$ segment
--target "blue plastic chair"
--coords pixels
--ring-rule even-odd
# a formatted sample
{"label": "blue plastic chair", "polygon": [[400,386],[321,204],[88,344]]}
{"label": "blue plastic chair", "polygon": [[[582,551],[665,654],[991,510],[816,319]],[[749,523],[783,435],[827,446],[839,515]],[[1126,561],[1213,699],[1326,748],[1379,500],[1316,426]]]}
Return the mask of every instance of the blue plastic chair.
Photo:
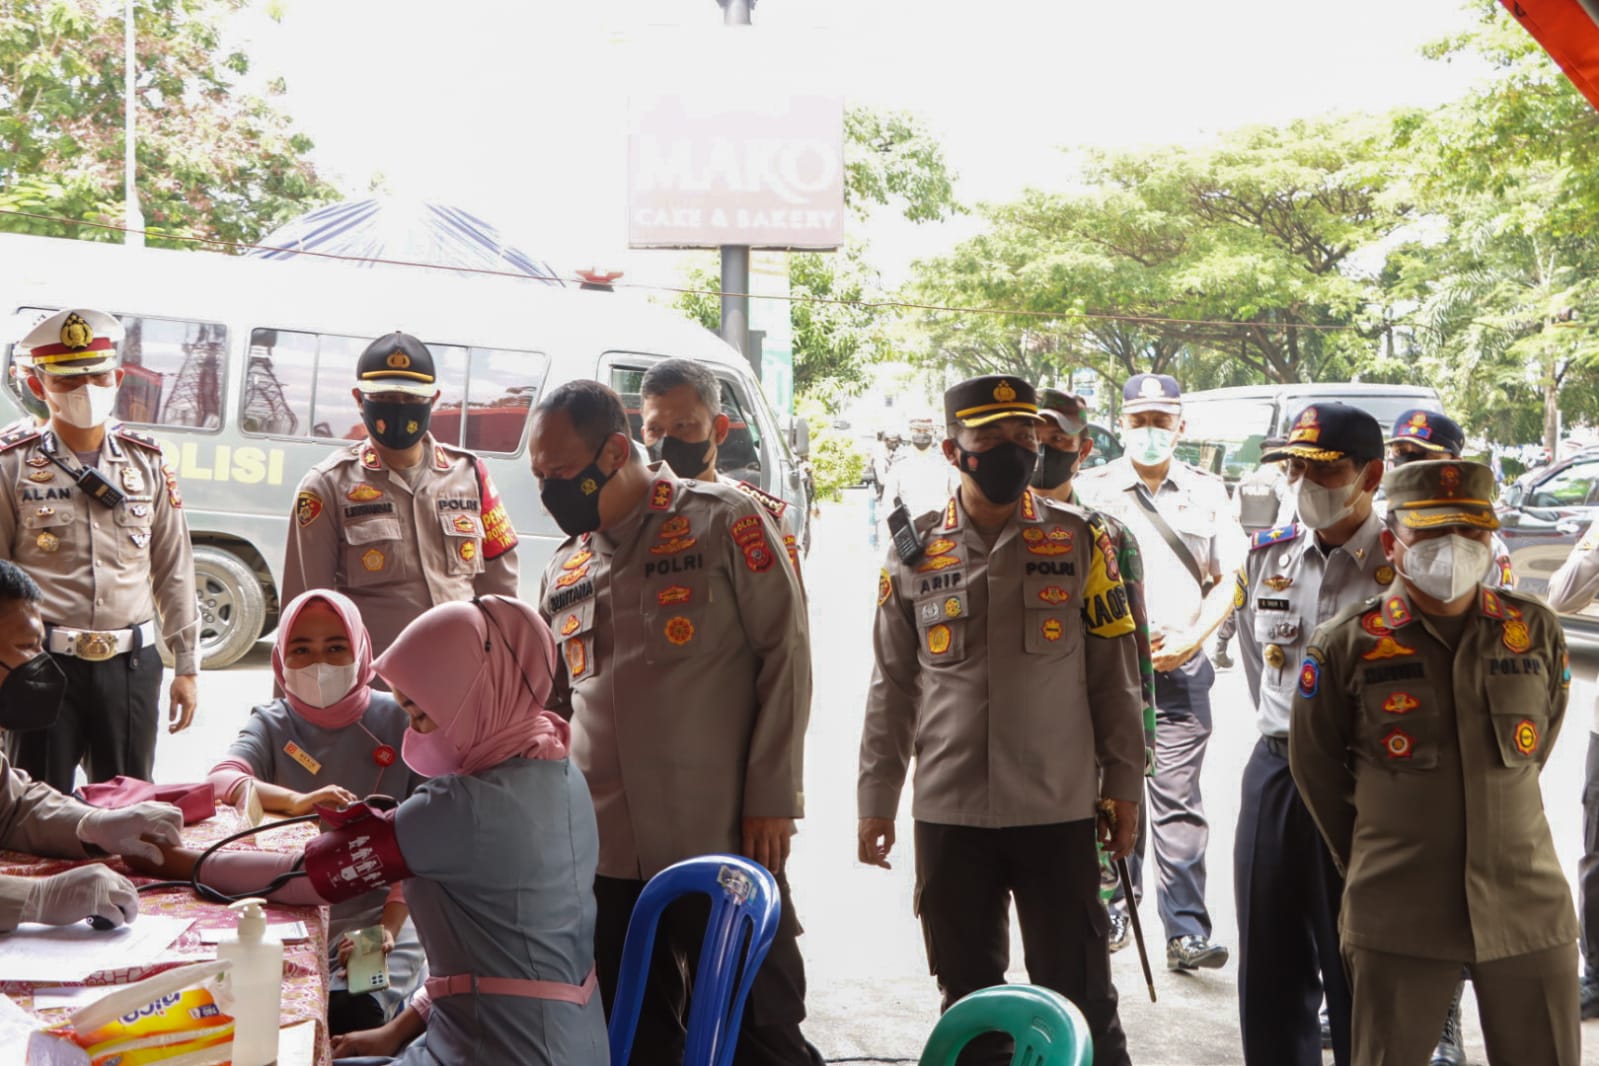
{"label": "blue plastic chair", "polygon": [[612,1066],[626,1066],[630,1056],[660,919],[667,906],[679,898],[697,893],[710,897],[711,909],[691,992],[683,1066],[730,1066],[744,1008],[754,978],[775,939],[782,907],[774,875],[758,864],[736,855],[708,855],[677,863],[656,874],[644,888],[630,918],[608,1031]]}
{"label": "blue plastic chair", "polygon": [[1059,993],[1035,985],[1011,984],[982,989],[965,996],[944,1013],[931,1034],[920,1058],[919,1066],[953,1066],[961,1050],[977,1035],[998,1031],[1010,1035],[1016,1043],[1011,1066],[1091,1066],[1093,1056],[1092,1039],[1086,1022],[1079,1010]]}

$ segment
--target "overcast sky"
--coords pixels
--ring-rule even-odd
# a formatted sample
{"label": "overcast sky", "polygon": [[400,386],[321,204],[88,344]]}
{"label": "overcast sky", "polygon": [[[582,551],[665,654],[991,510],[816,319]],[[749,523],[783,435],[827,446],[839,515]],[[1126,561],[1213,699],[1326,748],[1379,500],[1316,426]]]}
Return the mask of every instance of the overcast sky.
{"label": "overcast sky", "polygon": [[[1481,71],[1421,58],[1420,45],[1469,24],[1459,0],[1358,0],[1338,5],[1246,0],[1214,5],[1191,0],[954,2],[950,0],[760,0],[749,40],[754,70],[740,77],[842,93],[849,102],[914,111],[941,139],[965,202],[1004,199],[1029,186],[1054,187],[1070,179],[1061,146],[1117,146],[1200,141],[1228,128],[1338,111],[1436,104],[1459,94]],[[360,193],[377,174],[396,195],[454,202],[497,223],[528,251],[567,271],[592,263],[624,267],[631,281],[672,281],[678,264],[674,253],[627,251],[625,224],[627,98],[632,91],[698,87],[717,76],[721,13],[714,0],[613,0],[609,3],[539,0],[286,0],[281,24],[250,17],[239,24],[261,77],[282,74],[290,87],[282,103],[316,143],[315,162],[343,188]],[[894,281],[912,258],[935,253],[973,231],[973,219],[921,227],[876,219],[866,234]]]}

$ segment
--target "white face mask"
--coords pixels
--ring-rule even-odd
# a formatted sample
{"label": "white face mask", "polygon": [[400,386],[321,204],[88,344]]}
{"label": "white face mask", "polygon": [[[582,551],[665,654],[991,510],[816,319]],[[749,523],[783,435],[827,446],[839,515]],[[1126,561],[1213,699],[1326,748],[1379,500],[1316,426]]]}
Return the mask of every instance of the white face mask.
{"label": "white face mask", "polygon": [[94,428],[106,422],[114,410],[118,392],[117,386],[102,386],[88,384],[65,393],[47,392],[56,414],[69,425],[84,429]]}
{"label": "white face mask", "polygon": [[355,686],[359,671],[358,663],[339,666],[323,663],[315,663],[304,667],[284,668],[284,688],[306,704],[320,709],[332,706],[347,696]]}
{"label": "white face mask", "polygon": [[1470,592],[1480,584],[1491,561],[1491,549],[1481,542],[1456,534],[1430,539],[1407,546],[1398,572],[1419,591],[1440,602],[1453,602]]}
{"label": "white face mask", "polygon": [[1126,450],[1134,462],[1144,466],[1157,466],[1169,459],[1173,453],[1177,440],[1177,435],[1174,431],[1153,426],[1142,426],[1126,431]]}
{"label": "white face mask", "polygon": [[1295,504],[1300,519],[1313,530],[1325,530],[1337,524],[1353,512],[1356,500],[1361,492],[1358,478],[1349,485],[1332,488],[1320,485],[1302,475],[1295,484]]}

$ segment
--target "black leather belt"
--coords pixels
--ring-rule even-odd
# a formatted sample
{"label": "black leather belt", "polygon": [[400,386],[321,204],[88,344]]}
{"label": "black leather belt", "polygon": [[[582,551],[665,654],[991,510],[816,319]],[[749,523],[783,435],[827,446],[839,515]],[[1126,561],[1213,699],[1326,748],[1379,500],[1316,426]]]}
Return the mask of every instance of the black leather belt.
{"label": "black leather belt", "polygon": [[1288,741],[1286,737],[1262,736],[1261,741],[1269,751],[1285,760],[1289,758]]}

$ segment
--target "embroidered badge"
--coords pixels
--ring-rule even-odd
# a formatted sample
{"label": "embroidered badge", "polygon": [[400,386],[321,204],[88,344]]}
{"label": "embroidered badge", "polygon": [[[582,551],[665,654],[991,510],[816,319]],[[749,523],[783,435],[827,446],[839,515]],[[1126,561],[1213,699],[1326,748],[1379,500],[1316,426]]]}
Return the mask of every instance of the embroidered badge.
{"label": "embroidered badge", "polygon": [[164,463],[161,468],[170,505],[176,509],[181,509],[183,505],[182,497],[179,487],[176,472],[170,465]]}
{"label": "embroidered badge", "polygon": [[1376,637],[1382,637],[1392,632],[1383,620],[1381,611],[1374,610],[1362,615],[1360,622],[1362,629],[1367,633]]}
{"label": "embroidered badge", "polygon": [[60,544],[59,537],[47,531],[39,534],[36,540],[37,547],[42,551],[48,553],[53,553],[59,550]]}
{"label": "embroidered badge", "polygon": [[1521,653],[1527,651],[1530,647],[1530,632],[1526,623],[1519,620],[1508,620],[1503,623],[1502,642],[1507,649],[1515,653]]}
{"label": "embroidered badge", "polygon": [[776,558],[766,538],[764,520],[759,515],[749,515],[736,521],[731,528],[732,538],[744,555],[746,567],[753,572],[764,572],[772,566]]}
{"label": "embroidered badge", "polygon": [[323,511],[324,507],[323,501],[316,493],[308,491],[300,491],[296,497],[295,510],[296,521],[301,528],[305,528],[314,522]]}
{"label": "embroidered badge", "polygon": [[800,570],[800,557],[796,537],[791,534],[785,534],[783,538],[786,551],[796,572]]}
{"label": "embroidered badge", "polygon": [[577,552],[562,562],[561,567],[562,571],[570,571],[580,568],[593,557],[592,551],[585,549]]}
{"label": "embroidered badge", "polygon": [[1400,643],[1391,635],[1385,635],[1378,638],[1376,644],[1361,656],[1364,661],[1376,661],[1417,654],[1415,649]]}
{"label": "embroidered badge", "polygon": [[477,547],[474,541],[466,540],[459,545],[458,554],[461,560],[469,562],[475,558],[477,554]]}
{"label": "embroidered badge", "polygon": [[955,500],[952,496],[946,506],[942,526],[943,530],[951,530],[955,528],[957,524],[957,510]]}
{"label": "embroidered badge", "polygon": [[478,531],[476,524],[470,516],[463,514],[458,514],[452,520],[452,526],[455,531],[465,534],[474,534]]}
{"label": "embroidered badge", "polygon": [[1419,701],[1408,693],[1402,692],[1396,692],[1388,697],[1383,704],[1382,708],[1385,712],[1400,715],[1406,714],[1420,706]]}
{"label": "embroidered badge", "polygon": [[577,631],[581,624],[580,617],[576,612],[568,615],[562,623],[560,632],[563,637],[568,637]]}
{"label": "embroidered badge", "polygon": [[1024,494],[1021,500],[1021,514],[1023,519],[1027,521],[1037,521],[1037,508],[1035,498],[1031,490],[1027,490]]}
{"label": "embroidered badge", "polygon": [[346,495],[348,500],[356,502],[367,502],[384,497],[383,491],[369,484],[363,483],[357,485],[349,490]]}
{"label": "embroidered badge", "polygon": [[959,617],[963,611],[962,601],[957,597],[951,597],[944,600],[943,612],[946,617],[953,618]]}
{"label": "embroidered badge", "polygon": [[1063,634],[1064,628],[1061,622],[1057,619],[1052,618],[1044,621],[1041,626],[1041,633],[1045,639],[1051,642],[1058,641]]}
{"label": "embroidered badge", "polygon": [[1027,548],[1030,553],[1051,556],[1067,554],[1073,550],[1072,532],[1057,524],[1046,533],[1038,529],[1024,530],[1024,537],[1028,533],[1038,533],[1039,537],[1030,539]]}
{"label": "embroidered badge", "polygon": [[569,675],[575,679],[581,677],[587,669],[586,645],[583,639],[572,639],[567,642],[565,649],[565,654]]}
{"label": "embroidered badge", "polygon": [[377,470],[381,469],[381,462],[374,448],[369,444],[361,448],[360,459],[360,464],[364,469],[373,470]]}
{"label": "embroidered badge", "polygon": [[688,534],[690,530],[690,523],[686,516],[676,515],[662,522],[658,534],[658,540],[668,540]]}
{"label": "embroidered badge", "polygon": [[1039,591],[1038,598],[1044,602],[1056,606],[1065,603],[1070,599],[1070,592],[1059,585],[1048,585]]}
{"label": "embroidered badge", "polygon": [[1516,726],[1514,732],[1514,741],[1517,751],[1523,755],[1530,755],[1536,752],[1539,738],[1536,725],[1529,719],[1522,719]]}
{"label": "embroidered badge", "polygon": [[556,578],[555,586],[558,590],[568,588],[576,584],[588,574],[589,567],[585,565],[576,570],[565,573]]}
{"label": "embroidered badge", "polygon": [[928,628],[926,640],[929,652],[934,655],[942,655],[949,650],[952,640],[952,633],[948,625],[941,623]]}
{"label": "embroidered badge", "polygon": [[957,547],[956,541],[945,538],[939,538],[926,545],[923,552],[924,556],[934,557],[947,554]]}
{"label": "embroidered badge", "polygon": [[377,572],[383,569],[385,562],[385,554],[377,548],[370,548],[362,555],[361,560],[363,567],[369,572]]}
{"label": "embroidered badge", "polygon": [[47,469],[41,469],[33,472],[27,475],[29,480],[39,483],[46,483],[54,480],[54,472]]}
{"label": "embroidered badge", "polygon": [[1235,609],[1242,609],[1247,601],[1247,590],[1243,574],[1241,572],[1235,584],[1233,600]]}
{"label": "embroidered badge", "polygon": [[1492,589],[1482,588],[1481,609],[1486,616],[1496,619],[1503,619],[1505,615],[1502,602],[1496,593]]}
{"label": "embroidered badge", "polygon": [[680,646],[685,645],[693,639],[695,634],[695,629],[690,619],[683,616],[674,616],[666,622],[664,633],[668,640],[674,645]]}
{"label": "embroidered badge", "polygon": [[1443,467],[1438,473],[1439,484],[1445,497],[1453,497],[1458,490],[1461,482],[1461,472],[1459,468],[1451,465]]}
{"label": "embroidered badge", "polygon": [[1405,600],[1399,596],[1390,596],[1385,604],[1385,622],[1393,629],[1407,624],[1412,620]]}
{"label": "embroidered badge", "polygon": [[1382,743],[1389,757],[1393,759],[1407,759],[1411,757],[1413,752],[1413,738],[1403,730],[1396,727],[1384,736]]}
{"label": "embroidered badge", "polygon": [[673,585],[658,591],[657,596],[658,604],[665,606],[684,604],[690,602],[692,598],[692,592],[690,588],[680,585]]}
{"label": "embroidered badge", "polygon": [[916,566],[917,573],[926,573],[939,571],[954,566],[959,566],[961,562],[957,557],[945,555],[925,559]]}
{"label": "embroidered badge", "polygon": [[892,592],[892,585],[890,576],[886,568],[882,568],[880,572],[878,587],[877,603],[879,607],[886,603],[890,597]]}
{"label": "embroidered badge", "polygon": [[664,510],[668,508],[672,500],[672,486],[669,481],[659,480],[653,483],[651,493],[650,508],[654,510]]}
{"label": "embroidered badge", "polygon": [[1314,697],[1319,689],[1319,665],[1315,659],[1307,656],[1302,665],[1299,677],[1299,694],[1306,698]]}

